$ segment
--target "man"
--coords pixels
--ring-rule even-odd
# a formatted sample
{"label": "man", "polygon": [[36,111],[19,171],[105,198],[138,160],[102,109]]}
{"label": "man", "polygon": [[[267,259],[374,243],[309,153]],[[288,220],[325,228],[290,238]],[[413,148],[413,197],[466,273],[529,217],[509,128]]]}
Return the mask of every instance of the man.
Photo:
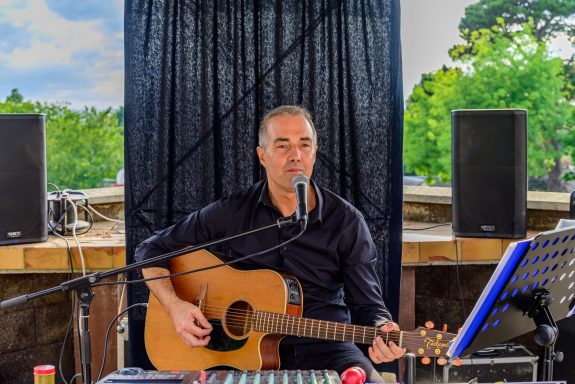
{"label": "man", "polygon": [[[359,325],[380,326],[384,332],[399,330],[382,301],[380,285],[374,268],[377,254],[367,226],[360,212],[350,204],[331,192],[319,187],[312,181],[308,190],[309,221],[305,232],[296,240],[271,253],[249,259],[241,265],[251,268],[269,268],[288,273],[298,278],[303,288],[304,317]],[[291,182],[295,175],[302,174],[311,179],[317,151],[317,135],[308,110],[295,106],[281,106],[269,112],[260,125],[257,155],[266,172],[266,180],[257,183],[247,190],[235,193],[193,213],[173,226],[157,233],[137,247],[136,259],[150,258],[188,245],[201,243],[273,223],[279,218],[291,216],[296,209],[296,195]],[[372,364],[354,344],[320,341],[308,338],[285,337],[280,345],[281,369],[333,369],[340,373],[351,366],[360,366],[367,372],[369,382],[382,381]],[[198,307],[179,298],[168,279],[149,281],[148,286],[170,316],[176,330],[183,341],[191,347],[206,346],[210,339],[211,326]],[[268,230],[229,243],[225,249],[218,249],[232,259],[275,246],[296,236],[300,230],[300,225]],[[392,342],[386,343],[378,336],[368,350],[369,358],[375,363],[389,362],[402,356],[405,351]],[[166,265],[143,269],[145,278],[169,275]]]}

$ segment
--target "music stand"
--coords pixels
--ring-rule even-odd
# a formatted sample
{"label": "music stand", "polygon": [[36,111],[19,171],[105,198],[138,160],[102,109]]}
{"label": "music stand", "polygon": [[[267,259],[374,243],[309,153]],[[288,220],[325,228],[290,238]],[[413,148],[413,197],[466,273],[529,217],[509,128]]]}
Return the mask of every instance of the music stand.
{"label": "music stand", "polygon": [[553,370],[553,361],[556,357],[553,348],[558,335],[558,329],[555,322],[572,315],[575,303],[575,226],[541,233],[534,238],[510,244],[458,336],[454,340],[447,353],[449,357],[454,358],[464,356],[486,347],[503,342],[520,335],[535,330],[535,341],[545,349],[541,374],[541,380],[548,381],[552,380]]}

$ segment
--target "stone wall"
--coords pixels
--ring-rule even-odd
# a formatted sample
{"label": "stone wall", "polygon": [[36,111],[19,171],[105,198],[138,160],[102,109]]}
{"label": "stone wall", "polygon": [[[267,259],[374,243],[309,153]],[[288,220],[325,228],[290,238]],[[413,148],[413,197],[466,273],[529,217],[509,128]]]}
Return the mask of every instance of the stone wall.
{"label": "stone wall", "polygon": [[[33,366],[48,364],[57,366],[56,383],[63,383],[58,374],[58,364],[72,308],[72,301],[67,294],[55,293],[28,302],[0,312],[0,384],[33,384]],[[0,301],[56,286],[72,278],[67,273],[0,273]],[[90,190],[84,191],[88,194],[90,205],[107,217],[123,219],[124,214],[123,201],[123,188],[115,187]],[[91,314],[99,314],[105,319],[112,319],[116,314],[117,300],[116,287],[94,289],[96,296],[91,306]],[[78,347],[72,344],[77,340],[72,323],[72,328],[68,336],[62,357],[62,370],[65,378],[68,383],[76,371],[80,373]],[[109,322],[96,322],[91,318],[90,323],[92,350],[92,374],[95,379],[100,368],[103,346],[102,336]],[[116,334],[113,329],[110,336],[105,373],[115,369],[116,350]],[[94,216],[95,221],[102,221],[98,216]]]}
{"label": "stone wall", "polygon": [[[71,300],[64,293],[57,293],[29,301],[28,303],[3,310],[0,316],[0,383],[11,384],[25,384],[33,383],[33,367],[42,364],[51,364],[57,366],[71,312]],[[0,274],[0,300],[6,299],[52,287],[68,279],[67,274]],[[62,368],[68,382],[74,373],[74,365],[72,345],[72,334],[70,333],[64,349]]]}

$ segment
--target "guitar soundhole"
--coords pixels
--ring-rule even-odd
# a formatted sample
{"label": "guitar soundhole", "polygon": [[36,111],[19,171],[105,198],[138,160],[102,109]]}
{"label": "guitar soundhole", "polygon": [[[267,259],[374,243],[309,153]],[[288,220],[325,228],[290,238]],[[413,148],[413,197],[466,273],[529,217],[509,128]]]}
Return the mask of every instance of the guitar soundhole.
{"label": "guitar soundhole", "polygon": [[225,314],[225,323],[224,325],[230,336],[234,338],[243,338],[251,331],[253,314],[253,309],[250,304],[244,301],[236,301],[230,305]]}

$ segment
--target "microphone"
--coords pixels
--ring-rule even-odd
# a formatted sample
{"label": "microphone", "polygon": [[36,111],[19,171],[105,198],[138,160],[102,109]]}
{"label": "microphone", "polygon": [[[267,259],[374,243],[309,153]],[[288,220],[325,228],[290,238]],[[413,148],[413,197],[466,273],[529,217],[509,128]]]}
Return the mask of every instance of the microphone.
{"label": "microphone", "polygon": [[294,187],[296,194],[296,204],[295,221],[301,223],[302,231],[306,229],[308,218],[308,212],[307,201],[309,182],[309,178],[302,174],[296,174],[292,179],[292,186]]}

